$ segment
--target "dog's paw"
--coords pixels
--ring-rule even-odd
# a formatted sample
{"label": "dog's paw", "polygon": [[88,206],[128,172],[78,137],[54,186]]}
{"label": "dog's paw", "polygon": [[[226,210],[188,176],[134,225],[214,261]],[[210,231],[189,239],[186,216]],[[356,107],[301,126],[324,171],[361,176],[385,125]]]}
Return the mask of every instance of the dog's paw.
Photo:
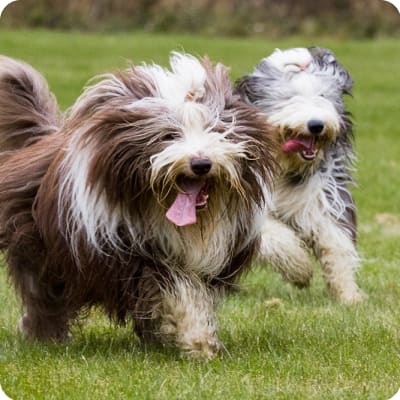
{"label": "dog's paw", "polygon": [[207,337],[209,338],[204,338],[190,341],[192,343],[186,343],[180,347],[185,355],[192,359],[205,360],[205,361],[210,360],[216,357],[220,353],[222,346],[218,338],[214,337]]}
{"label": "dog's paw", "polygon": [[310,286],[311,281],[313,277],[313,267],[307,250],[303,246],[299,245],[300,246],[296,249],[292,253],[288,252],[284,260],[285,264],[282,274],[285,280],[295,286],[299,288],[305,288]]}
{"label": "dog's paw", "polygon": [[313,276],[313,266],[307,250],[299,242],[298,245],[289,247],[285,249],[285,253],[277,254],[268,260],[274,270],[280,273],[285,281],[300,289],[309,287]]}
{"label": "dog's paw", "polygon": [[308,250],[305,244],[292,229],[279,221],[272,219],[268,219],[265,225],[261,240],[259,257],[262,262],[266,262],[270,264],[274,270],[281,274],[284,280],[299,288],[303,288],[309,286],[313,276],[313,269]]}
{"label": "dog's paw", "polygon": [[29,338],[31,335],[30,331],[28,327],[29,326],[28,321],[28,317],[27,315],[23,315],[18,322],[17,327],[17,331],[25,338]]}
{"label": "dog's paw", "polygon": [[353,289],[355,290],[344,291],[337,296],[340,301],[345,304],[352,305],[359,304],[367,300],[368,299],[368,295],[361,290],[359,289]]}
{"label": "dog's paw", "polygon": [[46,321],[46,323],[42,321],[37,321],[33,319],[27,315],[22,316],[17,325],[18,332],[22,335],[24,339],[32,340],[49,341],[63,342],[68,340],[68,328],[66,324],[62,322],[58,321]]}

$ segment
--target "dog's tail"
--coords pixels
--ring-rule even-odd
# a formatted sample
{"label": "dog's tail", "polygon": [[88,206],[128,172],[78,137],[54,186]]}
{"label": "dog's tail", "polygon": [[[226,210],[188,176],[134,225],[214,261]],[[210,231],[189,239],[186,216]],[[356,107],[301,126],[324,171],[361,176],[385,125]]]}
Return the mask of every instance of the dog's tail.
{"label": "dog's tail", "polygon": [[32,144],[42,137],[51,133],[57,130],[61,119],[61,115],[55,97],[50,91],[47,83],[43,76],[27,64],[10,58],[5,56],[0,56],[0,154],[6,151],[12,151]]}

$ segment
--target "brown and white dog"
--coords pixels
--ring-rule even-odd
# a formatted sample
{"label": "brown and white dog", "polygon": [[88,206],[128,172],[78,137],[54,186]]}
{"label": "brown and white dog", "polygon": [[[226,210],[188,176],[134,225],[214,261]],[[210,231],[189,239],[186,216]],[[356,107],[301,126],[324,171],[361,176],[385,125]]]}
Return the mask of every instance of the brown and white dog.
{"label": "brown and white dog", "polygon": [[277,175],[273,195],[274,218],[267,221],[261,253],[287,280],[298,286],[307,286],[312,276],[312,268],[306,248],[311,248],[321,265],[326,283],[331,293],[344,302],[351,303],[358,302],[365,297],[356,284],[354,274],[359,265],[359,257],[355,246],[356,238],[356,208],[348,186],[353,182],[352,175],[354,153],[352,143],[352,122],[345,106],[343,96],[350,93],[353,83],[349,74],[330,50],[319,48],[296,48],[282,51],[278,50],[257,65],[253,73],[240,79],[237,84],[237,90],[245,101],[260,108],[277,131],[280,145],[275,157],[281,168]]}
{"label": "brown and white dog", "polygon": [[218,298],[247,269],[258,250],[264,209],[268,194],[267,183],[272,165],[270,128],[254,107],[246,104],[233,94],[227,69],[221,63],[214,66],[206,59],[199,60],[189,55],[173,53],[170,70],[154,65],[131,66],[129,69],[100,77],[97,82],[88,87],[66,115],[61,114],[44,78],[28,65],[5,57],[0,58],[0,246],[5,253],[10,274],[23,303],[25,313],[18,326],[27,337],[43,340],[66,338],[71,323],[82,309],[98,304],[120,323],[131,317],[140,338],[175,344],[181,350],[196,357],[213,357],[220,347],[216,332],[216,307]]}

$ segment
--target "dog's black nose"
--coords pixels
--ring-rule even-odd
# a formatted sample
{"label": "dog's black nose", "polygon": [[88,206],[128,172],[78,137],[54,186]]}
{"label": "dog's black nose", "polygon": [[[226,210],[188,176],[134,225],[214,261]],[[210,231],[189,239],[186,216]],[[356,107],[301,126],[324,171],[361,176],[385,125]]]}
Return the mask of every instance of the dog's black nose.
{"label": "dog's black nose", "polygon": [[193,173],[200,176],[206,174],[211,170],[212,164],[211,160],[208,158],[193,158],[191,161],[190,166]]}
{"label": "dog's black nose", "polygon": [[309,121],[307,125],[309,132],[314,135],[318,135],[321,134],[324,129],[324,125],[323,121],[315,119],[313,119]]}

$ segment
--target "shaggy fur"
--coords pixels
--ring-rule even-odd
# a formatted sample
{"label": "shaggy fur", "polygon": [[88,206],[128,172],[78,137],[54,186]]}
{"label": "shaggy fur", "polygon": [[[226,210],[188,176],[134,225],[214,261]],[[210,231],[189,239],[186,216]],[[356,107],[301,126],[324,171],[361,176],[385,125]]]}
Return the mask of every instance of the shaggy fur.
{"label": "shaggy fur", "polygon": [[196,357],[213,357],[220,347],[216,332],[216,307],[218,298],[248,267],[259,246],[263,214],[268,192],[266,184],[271,170],[271,140],[265,120],[255,108],[244,103],[233,93],[226,68],[220,64],[214,66],[208,61],[176,53],[171,58],[171,71],[156,65],[132,66],[126,70],[103,76],[87,88],[65,117],[60,116],[55,100],[43,78],[29,66],[5,57],[0,58],[0,248],[5,251],[11,277],[21,297],[25,313],[18,326],[27,337],[43,340],[66,338],[71,324],[83,309],[98,304],[113,318],[122,323],[132,317],[139,338],[175,344],[183,351]]}
{"label": "shaggy fur", "polygon": [[359,257],[355,248],[356,236],[356,209],[348,185],[354,182],[351,176],[354,161],[352,123],[343,100],[343,95],[351,93],[353,83],[347,70],[338,63],[334,55],[330,50],[319,48],[296,48],[283,51],[277,50],[270,56],[262,60],[255,68],[254,72],[238,81],[237,90],[245,101],[259,107],[277,129],[280,145],[275,157],[281,168],[276,177],[276,183],[273,194],[275,221],[268,220],[263,237],[261,253],[289,281],[301,287],[308,285],[312,276],[312,270],[306,247],[310,247],[321,264],[325,280],[330,292],[342,301],[351,303],[361,301],[364,296],[355,283],[354,272],[359,265]]}

